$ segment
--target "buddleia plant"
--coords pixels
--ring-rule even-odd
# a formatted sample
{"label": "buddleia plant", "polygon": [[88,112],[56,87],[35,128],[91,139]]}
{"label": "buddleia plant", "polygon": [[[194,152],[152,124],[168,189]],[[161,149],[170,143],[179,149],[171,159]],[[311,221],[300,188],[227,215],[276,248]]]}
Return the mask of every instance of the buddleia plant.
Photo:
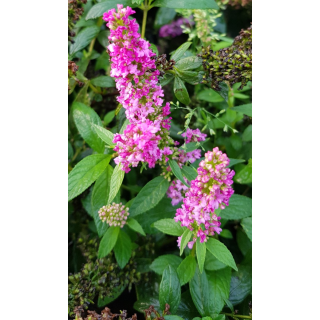
{"label": "buddleia plant", "polygon": [[210,49],[210,45],[206,47],[202,47],[202,51],[198,56],[202,58],[202,62],[205,73],[201,82],[202,83],[210,85],[215,91],[220,91],[220,83],[225,82],[232,86],[233,84],[241,82],[240,90],[245,86],[247,82],[252,80],[252,26],[245,30],[242,29],[239,35],[235,38],[233,43],[230,47],[214,51]]}

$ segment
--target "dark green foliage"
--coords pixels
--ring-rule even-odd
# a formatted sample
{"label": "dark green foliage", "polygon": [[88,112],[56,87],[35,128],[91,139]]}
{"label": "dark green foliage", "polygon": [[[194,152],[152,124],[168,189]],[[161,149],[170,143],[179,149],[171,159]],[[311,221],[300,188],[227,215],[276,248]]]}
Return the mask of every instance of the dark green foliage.
{"label": "dark green foliage", "polygon": [[89,236],[79,237],[78,241],[79,247],[86,260],[86,262],[78,273],[69,275],[68,294],[70,315],[76,306],[87,308],[90,303],[93,303],[96,298],[102,299],[106,297],[113,297],[117,291],[126,286],[131,290],[133,284],[138,282],[141,277],[139,272],[137,272],[137,264],[134,260],[135,252],[133,252],[130,260],[123,269],[119,267],[113,253],[109,253],[106,257],[99,259],[97,257],[98,243],[98,238],[89,239]]}

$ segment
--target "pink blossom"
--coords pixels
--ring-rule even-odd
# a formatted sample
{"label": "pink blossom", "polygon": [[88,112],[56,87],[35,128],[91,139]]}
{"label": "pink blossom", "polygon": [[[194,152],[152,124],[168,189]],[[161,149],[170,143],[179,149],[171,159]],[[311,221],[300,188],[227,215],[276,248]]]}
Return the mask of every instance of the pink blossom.
{"label": "pink blossom", "polygon": [[203,133],[198,129],[193,130],[189,128],[188,128],[186,132],[181,134],[184,137],[186,137],[186,143],[195,142],[197,142],[204,141],[207,135]]}
{"label": "pink blossom", "polygon": [[[188,189],[189,188],[185,185],[179,180],[175,179],[176,180],[173,180],[167,191],[167,196],[173,200],[171,202],[173,206],[178,204],[179,202],[183,201],[183,199],[185,195],[185,193]],[[189,183],[189,182],[185,177],[184,179],[188,185]]]}
{"label": "pink blossom", "polygon": [[213,235],[221,232],[220,223],[220,218],[213,212],[219,208],[223,209],[229,204],[229,200],[234,191],[231,186],[233,182],[234,171],[228,168],[229,162],[227,155],[222,153],[217,147],[205,154],[205,160],[201,161],[197,170],[198,174],[197,178],[191,182],[191,186],[184,196],[182,207],[176,210],[175,221],[180,221],[182,226],[186,227],[193,232],[195,237],[199,237],[201,242],[206,242],[209,235]]}
{"label": "pink blossom", "polygon": [[110,75],[115,78],[117,88],[120,94],[117,99],[122,106],[126,109],[126,117],[130,122],[123,134],[116,134],[113,142],[117,144],[115,149],[118,153],[118,157],[114,161],[121,164],[124,171],[129,172],[131,166],[136,167],[139,162],[146,162],[151,169],[163,157],[168,160],[166,156],[172,154],[168,141],[171,118],[166,118],[170,113],[170,104],[166,103],[162,108],[164,102],[162,98],[164,95],[161,87],[158,83],[158,78],[159,72],[156,68],[154,57],[156,56],[150,49],[150,44],[145,40],[141,38],[138,32],[139,27],[135,19],[130,20],[129,16],[136,12],[129,7],[125,8],[121,5],[118,5],[118,13],[114,8],[103,14],[103,19],[108,22],[107,25],[110,29],[110,34],[109,38],[110,42],[108,49],[111,59],[111,71]]}

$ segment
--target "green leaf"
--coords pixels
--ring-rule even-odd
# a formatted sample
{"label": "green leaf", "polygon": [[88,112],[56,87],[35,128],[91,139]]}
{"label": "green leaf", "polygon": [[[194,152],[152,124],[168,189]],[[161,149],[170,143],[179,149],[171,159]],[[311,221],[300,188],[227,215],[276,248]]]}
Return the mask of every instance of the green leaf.
{"label": "green leaf", "polygon": [[108,165],[100,176],[95,183],[93,188],[91,200],[91,204],[94,221],[96,226],[99,237],[100,237],[105,233],[108,228],[108,224],[104,222],[100,219],[98,211],[100,210],[100,208],[107,204],[110,191],[110,186],[111,178],[113,171],[112,165]]}
{"label": "green leaf", "polygon": [[238,272],[234,272],[232,275],[231,280],[230,291],[229,300],[234,306],[240,303],[251,293],[252,287],[252,275],[251,266],[244,265],[240,265],[239,268]]}
{"label": "green leaf", "polygon": [[134,309],[142,313],[144,313],[144,310],[148,309],[150,306],[151,305],[158,311],[160,311],[160,306],[159,302],[158,297],[148,297],[146,298],[140,299],[134,303],[133,308],[134,306]]}
{"label": "green leaf", "polygon": [[228,166],[229,168],[239,163],[245,162],[245,160],[243,159],[233,159],[229,158],[230,162]]}
{"label": "green leaf", "polygon": [[126,286],[127,285],[122,285],[124,286],[113,287],[112,292],[112,296],[109,297],[107,296],[102,299],[99,296],[98,301],[98,308],[103,307],[117,299],[122,293],[125,290]]}
{"label": "green leaf", "polygon": [[106,143],[110,146],[115,146],[115,144],[111,141],[113,141],[114,135],[113,133],[105,129],[101,126],[93,125],[95,131],[100,138]]}
{"label": "green leaf", "polygon": [[224,231],[223,229],[219,235],[220,236],[224,238],[231,239],[233,239],[233,236],[230,230],[226,229],[224,229]]}
{"label": "green leaf", "polygon": [[229,87],[226,83],[222,82],[219,84],[220,90],[221,91],[217,91],[220,96],[227,102],[228,102]]}
{"label": "green leaf", "polygon": [[192,71],[185,71],[179,70],[177,67],[176,72],[177,76],[183,81],[184,81],[193,85],[195,85],[199,83],[199,81],[198,72]]}
{"label": "green leaf", "polygon": [[209,252],[207,252],[204,267],[206,270],[211,271],[219,270],[228,267],[223,263],[221,262],[217,259]]}
{"label": "green leaf", "polygon": [[93,216],[92,213],[91,202],[92,192],[92,188],[86,197],[81,199],[81,202],[84,208],[89,215],[90,216],[92,217]]}
{"label": "green leaf", "polygon": [[127,221],[127,225],[133,230],[140,233],[141,235],[146,236],[146,235],[143,229],[139,223],[138,222],[138,221],[132,218],[129,218]]}
{"label": "green leaf", "polygon": [[174,88],[174,92],[177,99],[184,104],[187,105],[190,103],[190,100],[188,92],[184,84],[180,78],[176,76],[175,75]]}
{"label": "green leaf", "polygon": [[[161,219],[166,218],[171,219],[175,216],[176,210],[180,207],[179,205],[173,206],[172,207],[171,201],[168,197],[164,197],[155,207],[146,212],[142,215],[138,216],[135,218],[141,225],[146,233],[151,234],[155,234],[159,232],[153,225],[156,222]],[[178,225],[178,223],[175,224]]]}
{"label": "green leaf", "polygon": [[100,30],[101,29],[97,26],[88,26],[79,32],[74,39],[74,43],[70,45],[70,52],[69,50],[70,55],[72,55],[77,52],[81,50],[87,46],[98,34]]}
{"label": "green leaf", "polygon": [[177,270],[178,266],[181,264],[182,260],[181,258],[175,255],[169,254],[165,255],[163,255],[158,257],[153,261],[149,267],[152,270],[158,274],[161,275],[167,266],[170,265],[176,270]]}
{"label": "green leaf", "polygon": [[71,160],[73,157],[74,153],[73,148],[70,142],[68,140],[68,160]]}
{"label": "green leaf", "polygon": [[252,125],[249,125],[244,131],[242,135],[242,140],[248,142],[248,141],[252,141]]}
{"label": "green leaf", "polygon": [[230,285],[231,279],[231,269],[228,267],[217,271],[213,271],[207,272],[207,277],[209,284],[209,292],[208,292],[210,299],[210,314],[219,314],[222,310],[225,304],[224,300],[229,298]]}
{"label": "green leaf", "polygon": [[252,243],[251,241],[246,234],[240,227],[237,231],[237,243],[241,252],[244,256],[252,249]]}
{"label": "green leaf", "polygon": [[179,60],[175,65],[178,69],[182,71],[195,69],[201,66],[202,64],[202,59],[201,59],[197,56],[191,56]]}
{"label": "green leaf", "polygon": [[234,178],[235,181],[241,184],[251,184],[252,182],[252,159],[249,159],[248,163],[244,168],[237,172]]}
{"label": "green leaf", "polygon": [[198,267],[197,265],[196,270],[194,277],[191,280],[189,284],[191,296],[196,308],[202,317],[207,315],[211,315],[209,313],[209,302],[210,304],[209,297],[209,284],[206,273],[205,271],[201,273],[200,272]]}
{"label": "green leaf", "polygon": [[251,96],[247,95],[241,93],[235,92],[233,96],[238,99],[243,100],[249,99],[250,97]]}
{"label": "green leaf", "polygon": [[213,315],[213,316],[212,320],[226,320],[226,319],[224,314],[220,314],[218,315]]}
{"label": "green leaf", "polygon": [[98,179],[109,163],[111,156],[109,155],[97,154],[93,154],[95,155],[90,155],[86,157],[78,163],[68,175],[68,201],[74,198],[80,194],[89,187],[92,183]]}
{"label": "green leaf", "polygon": [[170,312],[175,313],[179,305],[181,298],[181,289],[179,279],[177,273],[173,267],[169,264],[164,270],[159,290],[159,296],[160,308],[164,311],[166,303],[170,305]]}
{"label": "green leaf", "polygon": [[123,180],[125,172],[121,169],[121,164],[118,164],[114,169],[113,173],[111,177],[110,186],[110,191],[108,201],[107,205],[108,204],[109,204],[113,201],[119,190]]}
{"label": "green leaf", "polygon": [[235,135],[232,135],[229,139],[233,148],[238,151],[241,149],[242,145],[242,140],[238,135],[234,134]]}
{"label": "green leaf", "polygon": [[237,219],[241,219],[247,217],[252,216],[252,199],[241,195],[233,194],[230,199],[229,202],[229,206],[228,206],[223,210],[221,214],[223,219],[233,220]]}
{"label": "green leaf", "polygon": [[188,229],[186,229],[182,235],[181,239],[180,252],[180,257],[182,254],[184,249],[188,243],[193,233]]}
{"label": "green leaf", "polygon": [[162,87],[169,83],[174,77],[174,75],[172,74],[165,74],[163,78],[160,80],[160,84]]}
{"label": "green leaf", "polygon": [[120,227],[115,227],[113,226],[109,228],[108,229],[101,240],[99,247],[98,253],[98,257],[99,259],[104,257],[108,255],[111,252],[115,245],[117,241],[120,229]]}
{"label": "green leaf", "polygon": [[110,65],[109,56],[107,52],[105,50],[98,58],[96,61],[95,68],[94,70],[97,71],[101,69],[104,69],[102,70],[107,71]]}
{"label": "green leaf", "polygon": [[130,217],[134,217],[145,212],[150,209],[156,206],[165,194],[169,186],[169,182],[161,176],[150,181],[143,187],[134,200],[130,208]]}
{"label": "green leaf", "polygon": [[184,230],[180,225],[180,224],[173,219],[162,219],[158,221],[157,220],[154,224],[154,227],[166,234],[172,235],[173,236],[180,236],[183,234]]}
{"label": "green leaf", "polygon": [[115,110],[113,110],[109,112],[105,115],[104,119],[104,123],[106,127],[114,118],[115,116]]}
{"label": "green leaf", "polygon": [[224,244],[217,240],[213,238],[209,238],[206,244],[207,249],[220,261],[225,264],[231,267],[235,270],[237,271],[238,270],[232,255],[231,253]]}
{"label": "green leaf", "polygon": [[187,178],[187,179],[191,184],[191,181],[196,179],[197,175],[197,172],[193,167],[189,166],[185,166],[183,167],[182,167],[181,171],[183,175]]}
{"label": "green leaf", "polygon": [[252,217],[248,217],[243,219],[242,218],[241,225],[243,228],[249,239],[252,241]]}
{"label": "green leaf", "polygon": [[116,260],[120,268],[123,269],[126,265],[130,259],[132,250],[132,247],[130,238],[127,234],[127,233],[120,229],[120,231],[118,235],[117,241],[114,247],[114,251]]}
{"label": "green leaf", "polygon": [[159,54],[158,49],[156,45],[151,43],[150,45],[150,49],[158,56]]}
{"label": "green leaf", "polygon": [[164,318],[166,320],[184,320],[184,319],[176,315],[165,315]]}
{"label": "green leaf", "polygon": [[90,80],[90,81],[94,86],[110,88],[108,87],[115,87],[115,82],[113,78],[109,76],[100,76],[98,77]]}
{"label": "green leaf", "polygon": [[122,3],[124,8],[128,6],[132,7],[133,8],[137,6],[137,5],[134,4],[133,5],[131,0],[120,0],[122,1],[116,0],[108,0],[103,2],[95,4],[89,11],[86,16],[86,20],[93,19],[100,17],[106,12],[113,8],[117,9],[117,3],[118,5],[120,1],[121,5]]}
{"label": "green leaf", "polygon": [[162,26],[168,24],[173,20],[176,15],[176,11],[172,8],[169,8],[163,7],[159,9],[157,11],[154,23],[154,27],[155,29],[159,29]]}
{"label": "green leaf", "polygon": [[252,103],[248,103],[250,104],[246,104],[234,107],[230,110],[232,110],[242,113],[248,116],[252,117]]}
{"label": "green leaf", "polygon": [[224,100],[219,93],[218,93],[212,89],[207,88],[202,91],[198,93],[197,98],[199,100],[201,100],[214,103],[220,102],[224,101]]}
{"label": "green leaf", "polygon": [[124,132],[124,131],[129,124],[130,123],[128,119],[125,119],[125,120],[119,132],[119,134],[123,134]]}
{"label": "green leaf", "polygon": [[100,43],[102,47],[106,48],[109,44],[109,42],[108,38],[110,34],[110,31],[108,30],[101,30],[99,33],[99,34],[97,38],[98,42]]}
{"label": "green leaf", "polygon": [[[176,62],[182,58],[183,56],[183,55],[190,46],[191,44],[191,42],[187,42],[183,44],[175,50],[174,54],[172,55],[170,59],[176,61]],[[173,2],[172,0],[171,2]],[[166,7],[168,7],[167,5]]]}
{"label": "green leaf", "polygon": [[195,317],[199,315],[199,314],[192,300],[189,289],[181,294],[181,301],[176,313],[176,314],[180,316],[184,319],[187,320],[191,320]]}
{"label": "green leaf", "polygon": [[184,152],[190,152],[196,150],[198,147],[199,149],[200,143],[198,142],[189,142],[191,143],[183,144],[179,149],[186,151]]}
{"label": "green leaf", "polygon": [[201,243],[200,240],[200,238],[197,238],[196,245],[196,252],[199,268],[201,274],[203,271],[204,264],[206,255],[206,246],[205,242]]}
{"label": "green leaf", "polygon": [[185,185],[188,187],[190,187],[185,181],[183,176],[181,172],[181,170],[179,166],[175,160],[169,160],[168,163],[173,173],[176,177],[178,179]]}
{"label": "green leaf", "polygon": [[80,134],[92,149],[99,153],[104,153],[105,145],[97,135],[93,127],[94,125],[103,126],[100,118],[93,109],[80,102],[75,102],[72,106],[72,112],[75,123],[78,130]]}
{"label": "green leaf", "polygon": [[197,264],[196,263],[195,257],[189,255],[181,262],[177,269],[177,272],[180,280],[180,284],[181,286],[189,282],[193,277],[194,276]]}
{"label": "green leaf", "polygon": [[152,5],[152,6],[157,7],[163,7],[179,9],[215,9],[219,10],[219,7],[214,0],[209,0],[211,1],[205,0],[156,0]]}

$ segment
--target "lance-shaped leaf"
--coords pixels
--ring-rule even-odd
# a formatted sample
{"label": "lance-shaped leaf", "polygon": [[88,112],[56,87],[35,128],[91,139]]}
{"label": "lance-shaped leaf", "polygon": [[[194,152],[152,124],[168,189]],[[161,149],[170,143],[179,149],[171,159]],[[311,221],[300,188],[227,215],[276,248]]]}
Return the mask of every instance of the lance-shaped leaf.
{"label": "lance-shaped leaf", "polygon": [[102,154],[93,154],[95,155],[90,155],[86,157],[77,164],[69,174],[68,179],[68,201],[74,198],[80,194],[85,190],[94,182],[95,182],[105,169],[109,163],[111,156]]}
{"label": "lance-shaped leaf", "polygon": [[176,177],[177,178],[185,185],[188,187],[190,187],[185,181],[183,176],[181,172],[181,170],[179,166],[175,160],[169,160],[168,162],[170,167],[172,170],[172,171]]}
{"label": "lance-shaped leaf", "polygon": [[207,249],[211,252],[211,254],[215,256],[218,260],[227,265],[231,267],[235,270],[237,271],[238,269],[231,253],[224,244],[217,240],[213,238],[209,238],[206,244]]}
{"label": "lance-shaped leaf", "polygon": [[109,228],[108,229],[101,240],[99,247],[98,253],[98,257],[101,258],[102,258],[108,255],[114,247],[117,241],[120,229],[120,227],[116,227],[113,226]]}
{"label": "lance-shaped leaf", "polygon": [[130,217],[134,217],[156,206],[165,194],[169,186],[169,182],[161,176],[152,180],[145,185],[138,194],[131,205],[130,210]]}
{"label": "lance-shaped leaf", "polygon": [[92,193],[91,202],[92,211],[94,220],[97,230],[99,237],[100,237],[105,233],[108,228],[108,224],[100,219],[98,211],[102,207],[108,203],[108,201],[110,190],[110,186],[111,178],[113,171],[112,165],[108,165],[101,175],[97,180],[94,185]]}
{"label": "lance-shaped leaf", "polygon": [[190,103],[190,98],[187,90],[184,84],[181,79],[177,76],[175,76],[174,85],[174,92],[177,99],[184,104],[187,105]]}
{"label": "lance-shaped leaf", "polygon": [[99,153],[103,153],[105,148],[105,144],[101,140],[94,129],[94,125],[103,126],[100,118],[93,109],[80,102],[75,102],[72,106],[72,112],[75,124],[80,134],[92,149]]}
{"label": "lance-shaped leaf", "polygon": [[160,285],[159,292],[159,298],[160,306],[161,310],[165,310],[166,303],[170,305],[170,312],[175,313],[179,305],[181,298],[181,289],[179,279],[177,273],[174,268],[169,264],[164,271]]}
{"label": "lance-shaped leaf", "polygon": [[119,163],[114,169],[113,173],[111,177],[110,187],[110,191],[108,200],[108,204],[109,204],[113,201],[117,194],[119,190],[123,180],[125,172],[121,169],[121,164]]}

